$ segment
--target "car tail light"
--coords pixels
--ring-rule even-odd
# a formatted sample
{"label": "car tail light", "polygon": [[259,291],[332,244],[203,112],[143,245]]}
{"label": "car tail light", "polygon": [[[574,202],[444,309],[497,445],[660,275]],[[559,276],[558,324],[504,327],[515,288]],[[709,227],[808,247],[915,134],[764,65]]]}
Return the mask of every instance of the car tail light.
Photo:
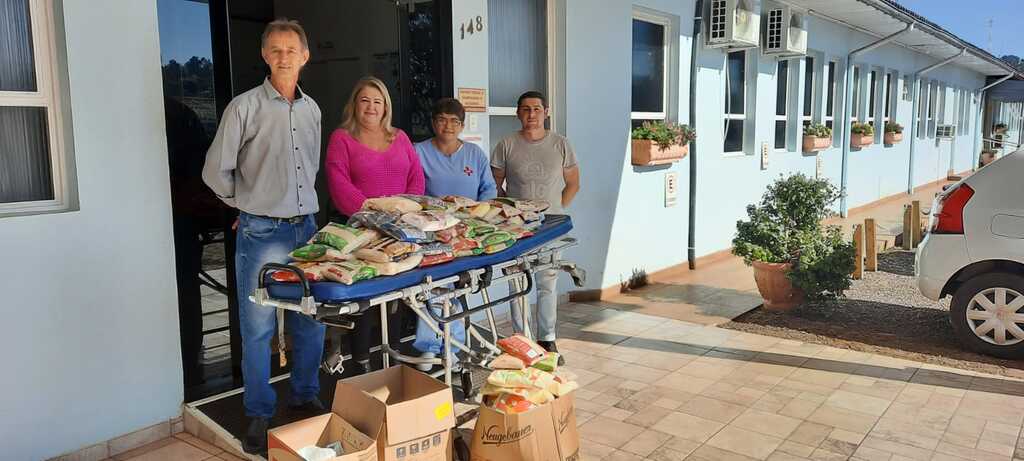
{"label": "car tail light", "polygon": [[974,190],[966,184],[961,185],[939,196],[934,207],[931,232],[937,234],[964,234],[963,212],[965,207],[968,202],[974,195]]}

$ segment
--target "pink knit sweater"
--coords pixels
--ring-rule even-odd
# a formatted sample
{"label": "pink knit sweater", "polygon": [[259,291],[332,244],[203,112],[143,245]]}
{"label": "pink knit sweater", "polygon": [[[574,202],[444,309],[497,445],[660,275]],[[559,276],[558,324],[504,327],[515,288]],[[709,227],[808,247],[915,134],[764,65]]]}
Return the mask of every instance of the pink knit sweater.
{"label": "pink knit sweater", "polygon": [[417,154],[406,134],[399,129],[394,140],[387,150],[382,152],[374,150],[362,144],[346,131],[339,128],[332,133],[327,150],[325,167],[328,186],[332,200],[336,208],[345,216],[350,216],[361,208],[365,199],[398,194],[423,194],[425,185],[424,174]]}

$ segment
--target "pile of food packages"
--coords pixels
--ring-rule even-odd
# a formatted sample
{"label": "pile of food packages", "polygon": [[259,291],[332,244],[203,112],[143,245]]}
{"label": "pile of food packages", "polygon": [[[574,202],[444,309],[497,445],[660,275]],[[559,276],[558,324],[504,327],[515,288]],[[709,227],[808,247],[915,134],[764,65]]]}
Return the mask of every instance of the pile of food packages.
{"label": "pile of food packages", "polygon": [[505,414],[515,414],[528,412],[538,406],[546,404],[577,389],[576,377],[564,370],[557,370],[559,354],[546,351],[535,342],[521,335],[515,335],[498,341],[498,347],[504,352],[492,361],[489,366],[494,370],[489,376],[487,382],[481,390],[482,404]]}
{"label": "pile of food packages", "polygon": [[[291,252],[292,264],[302,270],[309,281],[329,281],[350,284],[380,276],[394,275],[417,268],[444,263],[460,257],[495,253],[511,247],[516,241],[533,235],[533,231],[540,227],[549,204],[545,201],[501,198],[480,202],[459,196],[434,197],[415,195],[397,195],[366,200],[361,210],[353,214],[346,224],[330,223],[315,234],[307,244]],[[299,282],[297,274],[286,271],[277,271],[271,275],[276,282]]]}

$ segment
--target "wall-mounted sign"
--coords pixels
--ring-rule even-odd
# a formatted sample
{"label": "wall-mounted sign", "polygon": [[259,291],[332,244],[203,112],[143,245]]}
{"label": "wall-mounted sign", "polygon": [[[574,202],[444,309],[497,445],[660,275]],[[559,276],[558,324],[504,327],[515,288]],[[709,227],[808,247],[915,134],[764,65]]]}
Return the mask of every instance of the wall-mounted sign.
{"label": "wall-mounted sign", "polygon": [[459,88],[458,91],[457,98],[463,105],[467,113],[468,112],[486,112],[487,106],[486,90],[477,88]]}
{"label": "wall-mounted sign", "polygon": [[665,207],[671,207],[676,205],[678,197],[678,172],[671,172],[665,174]]}

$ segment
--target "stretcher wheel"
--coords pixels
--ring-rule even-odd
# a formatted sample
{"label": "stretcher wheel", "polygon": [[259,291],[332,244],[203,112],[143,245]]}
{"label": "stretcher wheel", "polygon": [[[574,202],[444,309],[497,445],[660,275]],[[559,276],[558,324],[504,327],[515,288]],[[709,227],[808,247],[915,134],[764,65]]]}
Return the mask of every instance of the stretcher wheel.
{"label": "stretcher wheel", "polygon": [[460,434],[454,438],[453,442],[454,450],[454,457],[455,461],[471,461],[468,445],[464,439]]}

